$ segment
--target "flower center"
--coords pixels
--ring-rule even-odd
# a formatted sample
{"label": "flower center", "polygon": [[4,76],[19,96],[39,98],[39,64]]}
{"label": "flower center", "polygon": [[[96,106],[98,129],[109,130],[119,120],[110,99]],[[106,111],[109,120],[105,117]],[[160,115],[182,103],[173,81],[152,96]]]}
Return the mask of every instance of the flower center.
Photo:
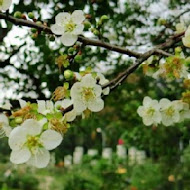
{"label": "flower center", "polygon": [[167,116],[172,117],[175,111],[171,105],[165,112]]}
{"label": "flower center", "polygon": [[65,134],[67,131],[69,127],[69,124],[63,121],[61,121],[57,119],[53,118],[55,119],[52,119],[50,120],[51,126],[52,129],[62,134]]}
{"label": "flower center", "polygon": [[84,100],[87,101],[91,101],[89,100],[94,99],[95,96],[92,88],[84,88],[82,93],[83,95]]}
{"label": "flower center", "polygon": [[73,21],[69,21],[66,25],[65,23],[65,28],[66,32],[71,32],[75,29],[76,25],[77,24],[73,23]]}
{"label": "flower center", "polygon": [[154,110],[151,106],[147,111],[146,113],[148,114],[146,115],[153,116],[154,112],[155,114],[155,108]]}
{"label": "flower center", "polygon": [[41,146],[42,146],[42,142],[41,144],[39,137],[35,136],[28,136],[26,144],[29,149],[32,150],[30,149],[35,148]]}

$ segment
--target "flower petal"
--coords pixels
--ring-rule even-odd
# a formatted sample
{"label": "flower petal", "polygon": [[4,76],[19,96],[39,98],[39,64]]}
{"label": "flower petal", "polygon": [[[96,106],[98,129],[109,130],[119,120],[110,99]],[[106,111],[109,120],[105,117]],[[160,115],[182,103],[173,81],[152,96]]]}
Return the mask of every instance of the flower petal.
{"label": "flower petal", "polygon": [[143,121],[144,125],[149,126],[153,124],[153,120],[149,118],[146,117],[146,119],[144,116]]}
{"label": "flower petal", "polygon": [[9,110],[11,110],[12,105],[11,105],[10,101],[6,101],[4,105],[0,106],[3,108]]}
{"label": "flower petal", "polygon": [[0,11],[1,9],[5,11],[9,9],[12,3],[12,0],[4,0],[2,6],[1,8],[0,6]]}
{"label": "flower petal", "polygon": [[82,100],[78,99],[75,99],[73,105],[74,103],[74,110],[78,113],[80,113],[84,111],[87,107]]}
{"label": "flower petal", "polygon": [[170,106],[171,105],[171,101],[165,98],[162,98],[159,103],[162,110],[163,109],[164,109]]}
{"label": "flower petal", "polygon": [[20,98],[19,103],[21,108],[25,107],[27,104],[27,102],[21,99]]}
{"label": "flower petal", "polygon": [[72,32],[72,34],[77,35],[83,34],[82,33],[84,29],[84,25],[82,24],[78,24]]}
{"label": "flower petal", "polygon": [[102,90],[104,91],[102,91],[104,95],[108,95],[110,92],[110,88],[108,87],[104,89]]}
{"label": "flower petal", "polygon": [[23,146],[25,143],[27,139],[27,130],[26,130],[21,127],[17,127],[15,128],[11,131],[11,132],[9,136],[9,145],[12,150],[20,150]]}
{"label": "flower petal", "polygon": [[94,87],[96,85],[96,81],[92,76],[91,74],[88,74],[84,76],[81,81],[82,82],[82,86],[83,85],[86,87]]}
{"label": "flower petal", "polygon": [[10,157],[10,161],[15,164],[20,164],[25,163],[29,160],[31,156],[31,152],[28,150],[30,149],[24,148],[14,151],[12,151]]}
{"label": "flower petal", "polygon": [[142,117],[144,115],[145,111],[143,106],[139,106],[141,107],[138,107],[137,112],[139,115],[140,116]]}
{"label": "flower petal", "polygon": [[64,27],[60,26],[56,24],[55,24],[51,26],[51,30],[54,34],[59,35],[65,34],[64,33]]}
{"label": "flower petal", "polygon": [[62,12],[64,13],[59,13],[55,18],[56,24],[60,26],[65,26],[63,25],[71,19],[71,14],[70,14],[66,12]]}
{"label": "flower petal", "polygon": [[47,131],[43,132],[40,138],[41,142],[42,142],[44,147],[46,148],[44,149],[51,150],[56,148],[56,147],[60,145],[63,139],[62,135],[59,133],[53,130],[49,129],[50,130],[45,130]]}
{"label": "flower petal", "polygon": [[9,126],[4,126],[3,129],[5,133],[6,136],[9,137],[12,130],[13,129]]}
{"label": "flower petal", "polygon": [[46,111],[46,102],[43,100],[37,100],[38,106],[38,112],[42,114],[44,114]]}
{"label": "flower petal", "polygon": [[71,97],[72,99],[76,99],[81,98],[82,86],[80,82],[76,82],[76,84],[75,82],[71,89]]}
{"label": "flower petal", "polygon": [[77,114],[75,110],[73,110],[65,114],[65,117],[67,122],[71,122],[72,121],[76,118]]}
{"label": "flower petal", "polygon": [[54,109],[54,105],[52,101],[46,101],[46,108],[48,111],[49,109],[51,113]]}
{"label": "flower petal", "polygon": [[9,122],[7,116],[4,114],[0,114],[0,123],[2,123],[6,125],[9,125]]}
{"label": "flower petal", "polygon": [[50,155],[49,151],[43,148],[42,148],[40,149],[39,149],[35,155],[31,156],[30,161],[29,159],[28,164],[32,165],[38,168],[45,168],[48,164],[50,160]]}
{"label": "flower petal", "polygon": [[33,119],[27,119],[29,120],[25,120],[25,121],[21,126],[22,128],[27,130],[27,134],[30,135],[36,135],[40,134],[42,130],[42,126],[41,123]]}
{"label": "flower petal", "polygon": [[61,43],[62,41],[63,45],[67,46],[71,46],[74,45],[78,38],[78,36],[73,34],[68,33],[64,33],[66,34],[63,34],[61,38]]}
{"label": "flower petal", "polygon": [[99,85],[95,85],[94,90],[94,94],[95,92],[96,97],[100,97],[102,93],[102,87]]}
{"label": "flower petal", "polygon": [[150,97],[146,96],[147,97],[144,97],[143,101],[143,105],[147,107],[150,107],[148,106],[152,103],[152,99]]}
{"label": "flower petal", "polygon": [[84,12],[81,10],[76,10],[72,13],[71,17],[72,21],[77,24],[81,24],[85,19]]}
{"label": "flower petal", "polygon": [[72,105],[73,103],[74,102],[70,99],[64,99],[61,104],[63,108],[66,108]]}
{"label": "flower petal", "polygon": [[93,100],[95,101],[89,102],[88,107],[91,111],[96,112],[97,112],[101,111],[104,107],[104,101],[100,98],[96,98],[98,99]]}

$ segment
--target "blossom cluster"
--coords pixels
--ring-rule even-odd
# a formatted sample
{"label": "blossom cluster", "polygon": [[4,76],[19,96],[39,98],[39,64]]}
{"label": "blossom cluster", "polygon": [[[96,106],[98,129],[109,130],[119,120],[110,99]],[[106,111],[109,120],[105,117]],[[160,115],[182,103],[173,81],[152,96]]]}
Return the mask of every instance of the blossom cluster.
{"label": "blossom cluster", "polygon": [[159,102],[156,100],[152,100],[150,97],[146,96],[143,101],[143,105],[138,108],[137,113],[138,113],[140,117],[142,117],[144,125],[148,126],[153,125],[157,125],[162,123],[165,126],[170,126],[175,124],[176,123],[182,122],[186,119],[189,119],[190,117],[190,112],[189,105],[186,103],[182,101],[178,100],[171,101],[168,99],[164,98],[159,101]]}
{"label": "blossom cluster", "polygon": [[[170,56],[165,59],[159,61],[157,56],[152,56],[146,61],[145,61],[143,65],[142,64],[144,74],[145,74],[148,76],[153,76],[151,77],[156,78],[160,77],[165,78],[169,80],[177,79],[181,79],[182,78],[187,79],[189,75],[188,67],[189,61],[189,57],[187,58],[184,57],[182,53],[181,54],[177,54],[172,56]],[[177,52],[177,49],[176,50]]]}
{"label": "blossom cluster", "polygon": [[[42,168],[47,166],[50,159],[50,155],[49,151],[54,149],[61,144],[64,135],[70,127],[70,123],[78,116],[81,115],[84,117],[86,111],[91,112],[97,112],[102,110],[104,106],[104,102],[101,97],[101,96],[109,93],[109,87],[103,90],[101,86],[109,81],[101,74],[99,73],[93,75],[89,73],[82,76],[78,73],[81,77],[78,77],[78,82],[74,83],[70,90],[70,98],[60,98],[61,100],[55,102],[51,101],[38,100],[37,103],[30,103],[20,99],[20,109],[11,112],[10,116],[1,112],[0,117],[0,133],[1,137],[5,136],[8,137],[9,145],[12,151],[10,157],[10,161],[15,164],[21,164],[26,163],[34,166],[38,168]],[[7,102],[3,107],[4,109],[9,110],[12,106]],[[63,115],[63,111],[71,106],[71,108],[73,104],[73,108],[64,114]]]}

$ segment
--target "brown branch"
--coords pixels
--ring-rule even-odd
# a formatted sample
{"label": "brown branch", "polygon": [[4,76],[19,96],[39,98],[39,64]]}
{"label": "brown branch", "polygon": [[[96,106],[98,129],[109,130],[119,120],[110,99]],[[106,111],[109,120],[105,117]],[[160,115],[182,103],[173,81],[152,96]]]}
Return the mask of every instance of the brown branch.
{"label": "brown branch", "polygon": [[[190,12],[190,9],[188,9],[184,11],[170,21],[169,22],[167,25],[171,24],[171,25],[183,15],[188,12]],[[159,35],[153,40],[155,41],[161,38],[162,36],[165,32],[167,28],[166,26],[164,29],[159,32]]]}
{"label": "brown branch", "polygon": [[[110,44],[101,42],[102,41],[92,40],[81,36],[80,35],[79,40],[87,45],[91,45],[99,47],[103,47],[107,49],[132,56],[138,58],[134,64],[121,73],[115,78],[108,83],[102,86],[103,89],[107,87],[110,87],[111,91],[117,87],[132,73],[146,60],[151,56],[155,54],[160,54],[165,56],[169,56],[171,55],[163,50],[171,47],[175,44],[180,41],[185,32],[181,32],[183,33],[177,34],[175,35],[170,38],[164,43],[157,46],[151,50],[148,51],[143,54],[137,53],[138,52],[133,52],[127,49],[124,49],[120,47],[111,45]],[[30,21],[28,21],[20,19],[15,19],[14,17],[3,15],[5,14],[0,13],[0,19],[5,19],[13,23],[13,24],[31,27],[36,28],[52,34],[51,29],[46,26],[42,25],[38,25]],[[73,109],[73,105],[72,105],[67,108],[63,110],[62,111],[63,115]]]}
{"label": "brown branch", "polygon": [[139,66],[140,65],[151,56],[158,53],[167,56],[171,56],[170,54],[162,50],[172,47],[175,43],[176,43],[180,41],[185,32],[181,32],[183,33],[177,34],[173,36],[164,43],[157,46],[151,50],[144,53],[140,58],[136,60],[136,63],[132,65],[124,71],[121,73],[115,78],[108,83],[102,86],[102,88],[110,87],[111,90],[115,89],[118,86],[132,73],[136,70]]}
{"label": "brown branch", "polygon": [[[79,41],[85,44],[85,45],[89,45],[99,47],[105,48],[112,51],[128,55],[134,57],[139,58],[141,55],[141,53],[135,52],[125,48],[114,45],[112,45],[108,43],[103,42],[99,40],[93,40],[79,35],[78,40]],[[50,34],[53,34],[51,30],[48,26],[43,25],[39,25],[34,22],[27,20],[22,19],[18,19],[9,15],[8,15],[1,13],[0,14],[0,19],[5,19],[5,20],[10,22],[14,24],[15,25],[24,26],[32,28],[35,28],[39,30],[39,31],[43,31]]]}

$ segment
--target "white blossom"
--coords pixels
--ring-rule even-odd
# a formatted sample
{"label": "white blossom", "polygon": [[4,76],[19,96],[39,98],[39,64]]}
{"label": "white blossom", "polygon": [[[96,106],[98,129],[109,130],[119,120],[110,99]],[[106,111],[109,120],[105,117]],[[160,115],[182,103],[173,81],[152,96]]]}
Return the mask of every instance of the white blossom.
{"label": "white blossom", "polygon": [[4,137],[5,136],[9,137],[10,133],[12,129],[9,125],[9,121],[7,116],[3,114],[0,114],[0,137]]}
{"label": "white blossom", "polygon": [[[97,73],[97,79],[99,79],[99,84],[102,85],[103,85],[109,82],[109,80],[105,78],[103,74],[99,73]],[[108,87],[104,89],[103,88],[103,93],[104,95],[108,95],[110,92],[110,88]]]}
{"label": "white blossom", "polygon": [[11,106],[10,101],[6,101],[5,104],[4,104],[1,106],[0,107],[7,110],[11,110],[12,104]]}
{"label": "white blossom", "polygon": [[43,168],[47,166],[49,162],[50,158],[50,155],[49,150],[52,150],[59,146],[62,141],[63,138],[61,134],[53,130],[49,129],[45,131],[43,131],[43,126],[45,122],[46,124],[46,119],[41,120],[37,121],[33,119],[27,119],[22,125],[15,128],[14,128],[10,134],[9,141],[9,145],[12,150],[10,159],[12,163],[17,164],[27,163],[34,166],[38,168]]}
{"label": "white blossom", "polygon": [[176,26],[176,32],[179,33],[180,33],[186,30],[186,27],[184,23],[180,22],[181,23],[177,23]]}
{"label": "white blossom", "polygon": [[137,111],[138,114],[142,117],[144,125],[149,126],[153,124],[159,124],[161,121],[161,114],[159,110],[160,108],[160,106],[157,100],[153,100],[149,97],[146,96],[143,101],[143,106],[140,106]]}
{"label": "white blossom", "polygon": [[171,101],[165,98],[161,99],[159,103],[160,105],[161,113],[162,117],[162,121],[163,125],[168,126],[173,125],[175,123],[179,122],[180,118],[180,112],[183,108],[183,105],[176,100],[177,101]]}
{"label": "white blossom", "polygon": [[185,35],[182,39],[182,41],[184,45],[185,46],[190,48],[190,26],[189,26],[185,33]]}
{"label": "white blossom", "polygon": [[56,23],[53,25],[51,27],[52,32],[56,34],[57,35],[62,35],[61,39],[62,43],[66,46],[72,46],[77,41],[78,37],[78,35],[82,34],[84,27],[83,23],[82,23],[85,19],[83,11],[79,10],[75,10],[72,14],[66,12],[60,13],[56,16],[55,21],[56,19]]}
{"label": "white blossom", "polygon": [[[56,107],[60,106],[65,109],[72,105],[73,103],[74,102],[70,99],[65,99],[61,101],[57,101],[55,104],[55,108],[58,108]],[[70,122],[74,120],[78,114],[77,113],[75,109],[72,109],[72,110],[64,114],[64,119],[68,122]]]}
{"label": "white blossom", "polygon": [[38,106],[38,112],[44,115],[45,115],[54,111],[55,109],[54,110],[55,106],[54,108],[54,103],[51,101],[37,100]]}
{"label": "white blossom", "polygon": [[20,99],[19,102],[21,108],[25,108],[23,107],[27,106],[27,102],[24,100]]}
{"label": "white blossom", "polygon": [[0,10],[5,11],[9,9],[12,3],[12,0],[0,0]]}
{"label": "white blossom", "polygon": [[181,103],[183,107],[182,111],[180,113],[180,121],[178,122],[182,122],[186,119],[190,119],[190,111],[189,104],[182,102]]}
{"label": "white blossom", "polygon": [[71,97],[73,101],[74,107],[75,110],[80,113],[87,109],[91,110],[93,112],[97,112],[102,110],[104,106],[104,102],[101,98],[102,90],[101,86],[96,84],[96,79],[93,78],[91,74],[87,74],[82,78],[81,82],[77,82],[72,86],[71,91]]}

